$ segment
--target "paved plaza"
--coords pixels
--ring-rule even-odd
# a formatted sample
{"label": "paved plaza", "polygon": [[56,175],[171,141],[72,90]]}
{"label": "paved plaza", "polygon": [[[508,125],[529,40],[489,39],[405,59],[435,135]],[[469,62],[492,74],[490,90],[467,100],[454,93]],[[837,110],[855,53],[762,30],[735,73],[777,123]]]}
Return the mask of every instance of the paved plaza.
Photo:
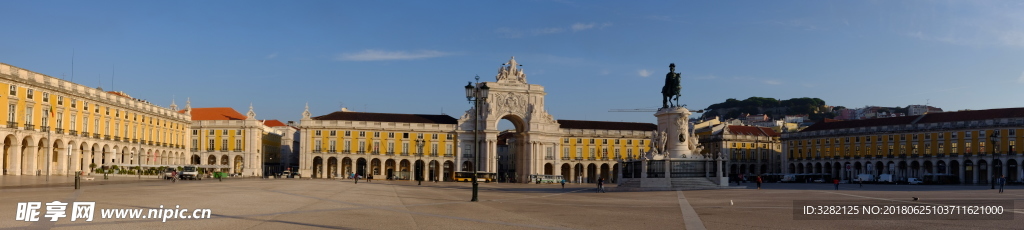
{"label": "paved plaza", "polygon": [[[762,190],[746,189],[638,192],[620,192],[596,193],[591,184],[568,184],[564,190],[558,185],[481,183],[480,202],[470,202],[470,183],[437,183],[425,182],[420,186],[408,181],[379,181],[354,183],[350,180],[254,179],[229,178],[222,181],[212,180],[172,182],[151,178],[120,177],[102,181],[102,175],[78,191],[62,181],[45,182],[44,177],[0,177],[0,217],[0,229],[29,228],[33,229],[62,228],[85,229],[299,229],[322,228],[357,229],[706,229],[874,229],[891,228],[924,229],[1019,229],[1024,222],[1021,209],[1024,188],[1012,187],[1002,194],[982,186],[920,186],[898,185],[843,185],[838,192],[829,184],[766,184]],[[910,203],[910,197],[918,197],[925,201],[940,203],[944,200],[1001,199],[1014,200],[1017,209],[1013,220],[793,220],[793,200],[893,200]],[[63,218],[54,223],[44,216],[46,208],[41,209],[40,220],[35,222],[14,221],[18,202],[97,202],[93,222]],[[182,209],[210,209],[213,215],[208,219],[146,219],[102,219],[99,209],[157,208],[161,205],[170,208],[177,205]]]}

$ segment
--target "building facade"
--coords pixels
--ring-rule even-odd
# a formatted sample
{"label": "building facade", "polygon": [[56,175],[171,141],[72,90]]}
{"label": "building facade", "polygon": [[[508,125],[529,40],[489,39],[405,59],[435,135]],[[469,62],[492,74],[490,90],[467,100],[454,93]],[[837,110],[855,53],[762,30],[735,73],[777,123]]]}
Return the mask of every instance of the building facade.
{"label": "building facade", "polygon": [[161,107],[140,99],[136,99],[123,92],[109,92],[22,69],[14,66],[0,63],[0,87],[9,89],[6,97],[0,98],[0,103],[6,104],[0,108],[7,115],[2,117],[7,125],[0,129],[0,133],[4,138],[2,163],[4,175],[65,175],[78,171],[91,171],[95,169],[119,166],[129,167],[138,166],[145,168],[184,164],[188,159],[187,151],[189,144],[184,137],[188,134],[190,116],[176,112],[172,102],[171,108]]}
{"label": "building facade", "polygon": [[618,122],[567,120],[558,120],[561,141],[552,148],[544,150],[546,154],[543,162],[545,175],[561,175],[568,181],[595,183],[602,177],[612,183],[617,182],[618,164],[621,160],[638,159],[650,149],[650,137],[657,128],[657,125],[648,123]]}
{"label": "building facade", "polygon": [[[454,172],[465,172],[472,171],[474,156],[471,149],[459,149],[459,139],[455,119],[446,115],[396,114],[339,111],[321,116],[304,118],[299,126],[301,142],[300,173],[316,178],[346,177],[350,174],[371,175],[376,179],[453,181]],[[616,168],[618,160],[639,158],[650,147],[647,139],[656,126],[652,124],[641,123],[559,120],[560,128],[560,142],[544,147],[542,157],[534,162],[517,162],[527,146],[520,134],[510,130],[503,131],[496,150],[498,158],[493,158],[498,166],[493,173],[504,173],[509,175],[497,175],[503,181],[524,181],[516,176],[524,176],[519,167],[524,164],[543,165],[542,175],[561,175],[568,181],[596,182],[600,178],[613,179],[617,173]]]}
{"label": "building facade", "polygon": [[782,139],[786,156],[786,173],[811,175],[816,174],[845,180],[865,173],[875,180],[884,174],[890,175],[897,181],[909,178],[919,178],[927,182],[975,184],[980,183],[990,183],[994,177],[1005,175],[1009,181],[1021,181],[1021,170],[1020,163],[1023,159],[1015,145],[1023,140],[1020,132],[1024,131],[1024,108],[998,109],[933,113],[913,116],[844,121],[820,122],[796,133],[784,133]]}
{"label": "building facade", "polygon": [[277,153],[280,149],[281,135],[276,133],[262,121],[255,119],[256,115],[251,105],[246,115],[242,115],[233,109],[228,107],[206,108],[192,108],[187,104],[185,109],[180,112],[191,115],[190,138],[190,164],[220,172],[226,172],[246,176],[263,176],[265,167],[264,162],[265,153],[269,150]]}
{"label": "building facade", "polygon": [[745,174],[752,175],[779,174],[783,172],[782,167],[783,163],[782,145],[780,141],[781,135],[773,129],[765,127],[743,126],[736,125],[720,124],[700,130],[695,130],[700,144],[705,147],[700,154],[710,157],[719,157],[715,154],[723,154],[728,161],[728,174],[733,175]]}
{"label": "building facade", "polygon": [[344,110],[313,118],[307,108],[297,128],[301,131],[299,170],[301,175],[316,178],[324,178],[347,177],[353,173],[363,176],[371,176],[375,179],[417,180],[430,181],[434,180],[451,181],[455,171],[459,171],[456,158],[458,138],[455,130],[457,121],[452,117],[445,115],[400,114],[355,112]]}
{"label": "building facade", "polygon": [[298,129],[294,127],[281,122],[277,120],[263,120],[265,126],[270,128],[272,133],[278,135],[264,135],[264,163],[265,167],[264,171],[266,174],[275,175],[282,172],[298,168],[297,150],[295,149],[297,145]]}

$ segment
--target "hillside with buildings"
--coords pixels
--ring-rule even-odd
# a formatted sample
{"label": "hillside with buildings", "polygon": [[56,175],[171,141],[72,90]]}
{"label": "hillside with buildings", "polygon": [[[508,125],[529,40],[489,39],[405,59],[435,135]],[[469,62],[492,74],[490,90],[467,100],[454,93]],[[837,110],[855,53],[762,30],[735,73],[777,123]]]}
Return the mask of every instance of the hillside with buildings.
{"label": "hillside with buildings", "polygon": [[770,119],[782,119],[788,115],[805,115],[812,120],[820,120],[824,118],[833,118],[832,107],[826,105],[825,101],[819,98],[794,98],[786,100],[780,100],[772,98],[755,97],[751,97],[744,100],[739,100],[732,98],[728,99],[724,102],[710,105],[705,109],[706,111],[702,116],[702,120],[717,117],[721,119],[737,119],[756,114],[761,115],[765,115]]}
{"label": "hillside with buildings", "polygon": [[944,111],[940,108],[926,105],[909,105],[905,107],[865,106],[858,108],[848,108],[844,106],[828,106],[823,99],[815,98],[794,98],[786,100],[780,100],[772,98],[751,97],[744,100],[728,99],[724,102],[710,105],[697,123],[695,129],[708,128],[718,125],[732,125],[769,127],[779,132],[796,131],[820,121],[856,120],[923,115],[929,113],[939,113]]}

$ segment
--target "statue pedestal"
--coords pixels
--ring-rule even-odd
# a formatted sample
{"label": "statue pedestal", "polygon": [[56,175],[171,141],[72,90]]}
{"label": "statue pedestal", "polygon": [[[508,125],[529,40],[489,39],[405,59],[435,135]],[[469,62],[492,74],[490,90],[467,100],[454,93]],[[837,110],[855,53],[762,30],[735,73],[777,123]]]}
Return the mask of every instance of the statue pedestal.
{"label": "statue pedestal", "polygon": [[727,177],[723,176],[722,159],[699,159],[689,158],[687,159],[657,160],[645,159],[622,161],[619,168],[620,176],[616,191],[655,191],[688,190],[722,189],[745,188],[741,186],[729,186]]}
{"label": "statue pedestal", "polygon": [[683,107],[660,108],[654,115],[658,120],[658,128],[657,132],[664,132],[666,137],[665,150],[661,153],[670,159],[680,159],[693,157],[693,154],[688,146],[690,143],[685,143],[690,140],[689,133],[689,117],[691,113],[689,110]]}
{"label": "statue pedestal", "polygon": [[629,191],[693,190],[714,189],[745,188],[740,186],[732,187],[728,185],[728,178],[723,172],[723,159],[714,159],[706,158],[700,154],[701,149],[695,137],[689,136],[689,121],[690,111],[682,107],[661,108],[655,115],[658,120],[658,128],[652,136],[652,149],[642,159],[621,161],[619,170],[621,178],[616,190]]}

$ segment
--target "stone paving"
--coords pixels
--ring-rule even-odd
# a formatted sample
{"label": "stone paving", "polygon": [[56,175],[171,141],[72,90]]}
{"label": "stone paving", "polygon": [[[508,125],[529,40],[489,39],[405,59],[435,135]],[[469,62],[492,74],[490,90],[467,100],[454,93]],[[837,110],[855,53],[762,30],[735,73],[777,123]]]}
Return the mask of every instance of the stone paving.
{"label": "stone paving", "polygon": [[[212,180],[171,182],[157,179],[116,178],[105,184],[87,184],[80,191],[60,182],[32,183],[33,177],[14,179],[0,176],[0,228],[1,229],[27,228],[34,229],[62,228],[85,229],[303,229],[318,228],[341,229],[680,229],[869,229],[893,228],[924,229],[1019,229],[1024,223],[1021,208],[1015,209],[1014,220],[894,220],[886,221],[850,220],[828,221],[793,220],[792,200],[876,200],[881,199],[906,200],[913,195],[927,200],[996,198],[1014,200],[1017,207],[1023,207],[1024,189],[1014,186],[1001,195],[983,186],[937,186],[867,185],[863,188],[845,184],[838,192],[829,184],[766,184],[762,190],[750,189],[595,193],[592,184],[549,185],[481,183],[480,202],[470,202],[470,183],[424,183],[421,187],[410,181],[380,181],[354,183],[350,180],[253,179],[228,178],[223,181]],[[38,222],[14,221],[18,202],[54,202],[95,201],[97,210],[92,222],[62,218],[55,223],[42,216]],[[183,209],[211,209],[211,219],[122,219],[101,219],[99,209],[130,208],[157,208],[161,205],[168,208],[178,205]]]}
{"label": "stone paving", "polygon": [[[62,176],[51,175],[48,180],[46,176],[6,176],[0,176],[0,188],[6,189],[17,188],[42,187],[69,186],[74,186],[74,176]],[[108,174],[105,180],[103,174],[93,174],[91,175],[84,175],[82,181],[82,185],[98,185],[157,181],[161,180],[159,176],[154,176],[122,175]],[[92,178],[90,181],[84,178]]]}
{"label": "stone paving", "polygon": [[[1000,194],[986,186],[886,185],[866,184],[862,187],[855,184],[840,184],[840,190],[834,190],[833,184],[789,184],[765,183],[762,189],[687,191],[686,195],[708,229],[898,229],[1021,229],[1024,224],[1024,189],[1018,186],[1008,186],[1004,194]],[[898,204],[916,205],[922,202],[943,204],[951,200],[983,200],[986,199],[1013,200],[1015,209],[1012,220],[793,220],[793,200],[837,200],[863,202],[867,204],[883,201]],[[913,201],[912,197],[918,197],[921,201]]]}

